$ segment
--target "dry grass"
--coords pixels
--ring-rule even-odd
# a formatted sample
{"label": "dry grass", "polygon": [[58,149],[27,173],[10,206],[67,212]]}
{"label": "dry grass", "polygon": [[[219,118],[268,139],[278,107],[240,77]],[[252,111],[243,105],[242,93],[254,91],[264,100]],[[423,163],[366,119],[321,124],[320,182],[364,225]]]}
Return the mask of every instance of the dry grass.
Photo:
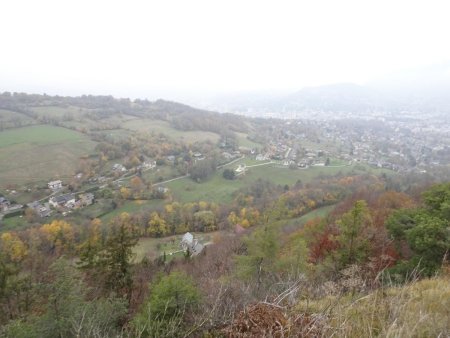
{"label": "dry grass", "polygon": [[303,300],[297,304],[295,312],[307,315],[319,315],[326,320],[321,329],[321,336],[351,337],[447,337],[450,333],[450,280],[447,276],[410,283],[411,284],[401,287],[383,288],[367,295],[340,295],[328,296],[318,300]]}

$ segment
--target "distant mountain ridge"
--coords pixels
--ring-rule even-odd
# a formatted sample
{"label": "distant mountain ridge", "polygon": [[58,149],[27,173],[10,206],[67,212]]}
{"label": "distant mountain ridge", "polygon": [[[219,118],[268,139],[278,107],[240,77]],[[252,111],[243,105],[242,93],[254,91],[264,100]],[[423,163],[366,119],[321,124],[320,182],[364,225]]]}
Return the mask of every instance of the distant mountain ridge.
{"label": "distant mountain ridge", "polygon": [[340,83],[310,87],[306,87],[292,93],[256,92],[239,95],[218,97],[209,107],[217,110],[251,114],[255,116],[268,113],[275,116],[284,117],[284,113],[306,113],[311,112],[334,113],[346,113],[361,114],[378,112],[393,113],[407,112],[416,113],[430,113],[447,118],[450,114],[450,61],[445,63],[410,70],[406,70],[380,78],[364,85],[360,85],[352,83]]}
{"label": "distant mountain ridge", "polygon": [[365,86],[348,83],[346,83],[313,87],[307,87],[295,93],[278,98],[266,103],[266,107],[256,107],[280,113],[287,112],[306,112],[310,111],[333,112],[337,113],[341,112],[358,114],[362,113],[381,112],[388,112],[395,113],[402,112],[431,113],[442,114],[446,117],[450,112],[450,86],[443,86],[435,87],[427,86],[405,90],[383,90],[379,88],[371,86]]}
{"label": "distant mountain ridge", "polygon": [[364,112],[374,110],[383,110],[389,103],[381,94],[376,91],[366,87],[349,83],[337,84],[316,87],[307,87],[297,92],[275,101],[271,107],[283,110],[281,111],[306,110],[335,111],[360,112]]}

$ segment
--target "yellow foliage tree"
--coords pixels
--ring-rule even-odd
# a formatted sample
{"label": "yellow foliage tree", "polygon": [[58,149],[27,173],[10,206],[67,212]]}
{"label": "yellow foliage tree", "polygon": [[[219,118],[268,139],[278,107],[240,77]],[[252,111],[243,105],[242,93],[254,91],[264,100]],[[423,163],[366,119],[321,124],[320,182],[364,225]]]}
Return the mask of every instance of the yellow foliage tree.
{"label": "yellow foliage tree", "polygon": [[125,187],[122,187],[120,190],[121,197],[124,199],[128,199],[129,198],[131,194],[129,189]]}
{"label": "yellow foliage tree", "polygon": [[154,212],[151,214],[151,218],[149,222],[149,227],[147,231],[150,236],[161,237],[167,234],[168,232],[167,226],[165,220],[158,215],[158,213]]}
{"label": "yellow foliage tree", "polygon": [[248,220],[247,219],[243,219],[242,221],[241,219],[241,223],[240,221],[242,227],[247,228],[251,225],[250,224]]}
{"label": "yellow foliage tree", "polygon": [[73,243],[74,237],[74,231],[72,226],[68,223],[62,220],[55,220],[50,223],[42,225],[40,228],[40,232],[44,235],[45,239],[49,242],[51,251],[55,250],[58,254],[70,249]]}
{"label": "yellow foliage tree", "polygon": [[207,210],[208,206],[208,202],[202,201],[200,201],[199,204],[199,209],[202,211]]}
{"label": "yellow foliage tree", "polygon": [[8,256],[11,261],[15,262],[19,262],[23,260],[27,256],[28,252],[27,246],[25,244],[18,236],[16,233],[7,232],[2,234],[0,238],[2,251]]}
{"label": "yellow foliage tree", "polygon": [[230,224],[235,225],[239,223],[239,218],[236,214],[235,212],[231,212],[228,217],[227,219]]}

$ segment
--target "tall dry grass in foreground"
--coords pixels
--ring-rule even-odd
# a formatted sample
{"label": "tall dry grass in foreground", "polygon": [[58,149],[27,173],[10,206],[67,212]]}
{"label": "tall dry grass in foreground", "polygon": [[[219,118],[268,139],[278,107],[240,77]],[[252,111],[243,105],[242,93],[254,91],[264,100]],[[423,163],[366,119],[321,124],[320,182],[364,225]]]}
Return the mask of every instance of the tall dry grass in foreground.
{"label": "tall dry grass in foreground", "polygon": [[297,335],[308,337],[314,336],[333,337],[450,337],[450,276],[447,274],[442,276],[418,281],[413,281],[401,287],[383,287],[371,293],[365,295],[350,293],[335,295],[330,295],[317,300],[303,300],[298,303],[291,315],[302,314],[303,318],[307,318],[306,325],[294,327],[290,334],[297,330]]}

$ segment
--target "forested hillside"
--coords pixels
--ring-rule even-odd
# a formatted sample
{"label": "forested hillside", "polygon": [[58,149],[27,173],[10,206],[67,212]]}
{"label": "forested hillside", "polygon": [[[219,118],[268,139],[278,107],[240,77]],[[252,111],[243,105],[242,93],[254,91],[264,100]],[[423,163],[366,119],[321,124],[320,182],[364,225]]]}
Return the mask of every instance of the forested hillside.
{"label": "forested hillside", "polygon": [[107,96],[66,97],[4,93],[0,95],[0,323],[1,337],[290,337],[449,336],[448,312],[450,295],[449,253],[450,245],[450,190],[446,143],[432,147],[438,135],[419,142],[414,128],[397,130],[381,121],[351,120],[332,122],[301,120],[255,119],[204,111],[173,102],[118,99]]}
{"label": "forested hillside", "polygon": [[[78,97],[71,97],[40,95],[33,95],[22,93],[13,93],[5,92],[0,95],[0,108],[6,112],[0,121],[0,130],[7,128],[16,127],[39,123],[48,123],[71,126],[71,121],[85,122],[89,121],[93,123],[92,129],[106,129],[103,123],[94,124],[101,119],[106,119],[115,115],[129,115],[137,117],[168,121],[174,128],[182,130],[199,130],[215,132],[219,133],[228,129],[245,132],[247,128],[240,117],[230,114],[219,114],[193,108],[189,106],[174,102],[159,100],[153,102],[144,100],[117,99],[111,96],[99,96],[85,95]],[[53,113],[58,106],[63,114]],[[8,116],[8,111],[15,113]]]}
{"label": "forested hillside", "polygon": [[[443,184],[409,194],[385,190],[383,183],[374,177],[347,177],[337,180],[320,181],[310,187],[298,187],[286,193],[268,185],[260,184],[237,197],[226,221],[227,227],[244,229],[233,233],[217,235],[201,255],[191,258],[188,251],[182,259],[170,259],[166,254],[153,261],[144,258],[139,262],[133,260],[133,249],[141,236],[164,236],[168,232],[183,232],[191,226],[213,226],[206,232],[216,229],[207,219],[221,218],[208,203],[198,204],[196,213],[189,215],[184,205],[167,205],[164,212],[152,214],[145,220],[146,215],[122,214],[105,225],[97,219],[80,227],[61,220],[22,231],[5,232],[1,236],[1,273],[0,294],[2,318],[2,335],[8,337],[110,336],[114,335],[135,337],[214,336],[250,337],[255,336],[360,336],[375,335],[440,336],[449,334],[448,310],[450,290],[448,269],[450,184]],[[296,218],[324,205],[334,205],[321,217]],[[347,196],[339,203],[337,196]]]}

